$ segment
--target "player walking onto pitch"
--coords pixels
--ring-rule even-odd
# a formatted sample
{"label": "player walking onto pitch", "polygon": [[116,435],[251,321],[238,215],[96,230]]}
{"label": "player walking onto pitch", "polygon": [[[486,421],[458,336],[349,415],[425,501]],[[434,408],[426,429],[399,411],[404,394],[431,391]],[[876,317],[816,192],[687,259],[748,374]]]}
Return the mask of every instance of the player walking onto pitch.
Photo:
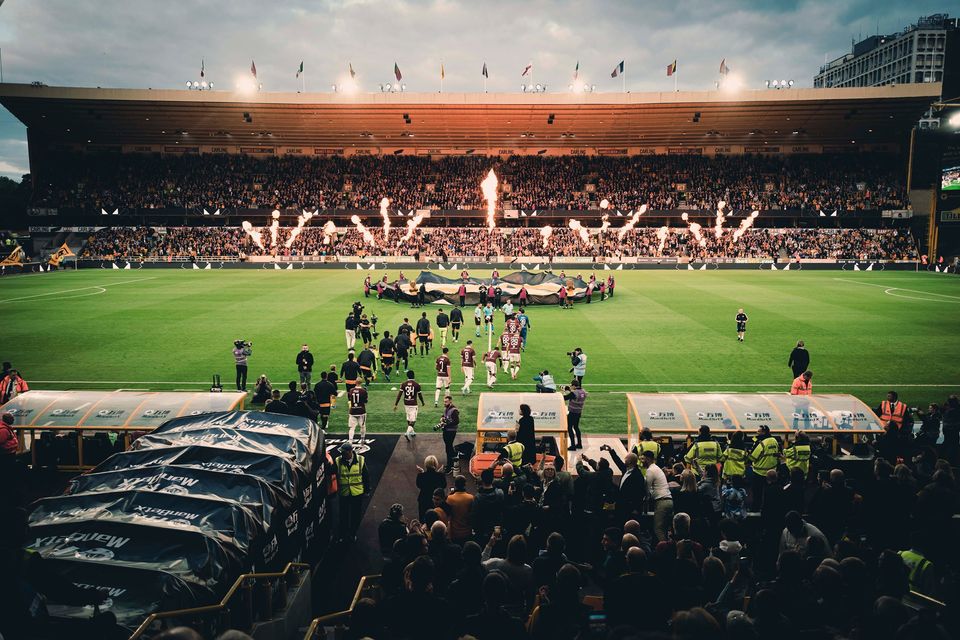
{"label": "player walking onto pitch", "polygon": [[420,319],[417,322],[416,328],[417,336],[417,342],[419,345],[420,356],[429,355],[431,327],[430,322],[426,316],[426,312],[423,312]]}
{"label": "player walking onto pitch", "polygon": [[744,313],[744,309],[740,308],[736,316],[737,332],[738,341],[743,342],[744,340],[744,336],[748,319],[748,316]]}
{"label": "player walking onto pitch", "polygon": [[472,345],[472,340],[468,340],[464,348],[461,353],[462,370],[464,374],[464,384],[462,388],[463,395],[469,394],[471,390],[471,385],[474,378],[474,371],[475,367],[476,353]]}
{"label": "player walking onto pitch", "polygon": [[394,411],[396,411],[402,397],[406,416],[407,428],[404,436],[408,442],[412,436],[416,436],[415,425],[418,415],[418,407],[417,402],[419,398],[420,406],[424,406],[425,402],[422,393],[420,384],[415,381],[415,372],[410,369],[407,373],[407,380],[401,384],[394,405]]}
{"label": "player walking onto pitch", "polygon": [[438,328],[440,337],[441,347],[445,347],[450,320],[449,316],[441,309],[437,312],[436,325]]}
{"label": "player walking onto pitch", "polygon": [[379,349],[381,366],[386,382],[390,381],[389,375],[394,364],[394,357],[395,343],[390,337],[389,331],[384,331],[384,335],[379,344]]}
{"label": "player walking onto pitch", "polygon": [[516,380],[520,369],[521,361],[521,354],[522,340],[518,332],[508,334],[507,347],[509,366],[509,371],[512,379]]}
{"label": "player walking onto pitch", "polygon": [[451,310],[450,317],[451,333],[454,342],[459,342],[460,332],[463,321],[463,314],[460,307],[455,307]]}
{"label": "player walking onto pitch", "polygon": [[368,393],[365,387],[358,385],[352,387],[347,394],[349,404],[348,433],[348,442],[353,443],[354,435],[356,427],[360,427],[360,443],[364,443],[366,431],[366,404],[368,400]]}
{"label": "player walking onto pitch", "polygon": [[511,334],[505,331],[499,338],[499,348],[501,355],[501,359],[503,370],[505,374],[510,372],[509,347]]}
{"label": "player walking onto pitch", "polygon": [[475,324],[476,328],[475,337],[480,337],[481,324],[483,319],[483,308],[479,303],[474,310],[474,316]]}
{"label": "player walking onto pitch", "polygon": [[532,328],[529,317],[526,315],[524,307],[520,306],[519,313],[517,317],[520,329],[521,345],[522,349],[525,350],[528,330]]}
{"label": "player walking onto pitch", "polygon": [[487,373],[487,386],[492,389],[496,383],[497,363],[501,356],[500,352],[495,346],[484,354],[483,359]]}
{"label": "player walking onto pitch", "polygon": [[444,391],[443,396],[449,395],[451,362],[448,353],[449,349],[443,346],[441,355],[436,359],[435,366],[436,374],[435,407],[439,407],[439,402],[441,395],[441,388]]}

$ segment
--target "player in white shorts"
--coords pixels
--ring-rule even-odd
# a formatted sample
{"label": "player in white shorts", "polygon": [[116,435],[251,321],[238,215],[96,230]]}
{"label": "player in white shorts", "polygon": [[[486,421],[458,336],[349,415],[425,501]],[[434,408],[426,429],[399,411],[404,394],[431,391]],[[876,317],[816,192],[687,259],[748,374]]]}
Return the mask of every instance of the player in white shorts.
{"label": "player in white shorts", "polygon": [[510,334],[504,332],[499,339],[499,348],[501,355],[501,360],[504,373],[509,373],[509,368],[508,349]]}
{"label": "player in white shorts", "polygon": [[418,414],[418,398],[421,407],[425,404],[420,385],[414,380],[415,374],[413,370],[407,371],[407,380],[401,384],[394,405],[395,412],[402,398],[406,416],[407,428],[404,436],[409,441],[411,436],[417,436],[414,429]]}
{"label": "player in white shorts", "polygon": [[366,426],[366,410],[365,406],[368,399],[367,389],[361,385],[356,385],[349,390],[347,394],[349,404],[348,433],[348,442],[353,443],[355,430],[358,426],[360,430],[360,444],[365,440]]}
{"label": "player in white shorts", "polygon": [[494,347],[492,350],[485,353],[483,358],[487,373],[487,386],[492,389],[496,383],[497,363],[501,356],[500,351]]}
{"label": "player in white shorts", "polygon": [[462,392],[465,396],[470,393],[472,382],[474,378],[474,370],[476,362],[476,353],[472,345],[472,340],[468,340],[464,348],[461,353],[462,370],[464,374],[464,384],[462,388]]}
{"label": "player in white shorts", "polygon": [[439,400],[441,396],[441,389],[444,396],[449,395],[451,363],[448,354],[449,349],[443,346],[441,355],[436,359],[435,368],[437,376],[436,380],[435,401],[435,407],[439,406]]}
{"label": "player in white shorts", "polygon": [[518,333],[509,334],[507,351],[511,378],[516,380],[520,369],[521,361],[521,357],[522,339]]}

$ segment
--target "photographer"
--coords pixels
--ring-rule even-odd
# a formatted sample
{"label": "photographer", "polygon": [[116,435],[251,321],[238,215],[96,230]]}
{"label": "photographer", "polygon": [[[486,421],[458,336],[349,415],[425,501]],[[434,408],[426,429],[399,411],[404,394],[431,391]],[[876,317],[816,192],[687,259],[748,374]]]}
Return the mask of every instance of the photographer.
{"label": "photographer", "polygon": [[248,368],[248,358],[252,353],[252,343],[244,340],[236,340],[234,343],[235,347],[233,351],[233,355],[235,359],[236,371],[236,389],[242,391],[246,391],[247,376]]}
{"label": "photographer", "polygon": [[574,376],[577,382],[582,386],[582,383],[586,370],[587,355],[583,352],[581,348],[577,347],[571,352],[568,351],[566,355],[570,357],[572,367],[570,371]]}
{"label": "photographer", "polygon": [[533,379],[536,383],[536,391],[539,393],[553,393],[557,391],[557,387],[552,375],[547,370],[543,370],[538,375],[533,377]]}
{"label": "photographer", "polygon": [[262,374],[258,379],[255,384],[254,396],[252,400],[252,404],[264,404],[270,399],[272,392],[272,386],[266,375]]}
{"label": "photographer", "polygon": [[575,380],[572,384],[564,387],[564,399],[568,401],[568,412],[567,419],[569,443],[568,450],[579,450],[583,448],[582,443],[582,436],[579,425],[585,401],[587,397],[587,392],[582,389],[580,383]]}
{"label": "photographer", "polygon": [[365,349],[370,346],[373,340],[372,329],[372,325],[371,321],[366,314],[362,314],[358,327],[360,332],[361,340]]}

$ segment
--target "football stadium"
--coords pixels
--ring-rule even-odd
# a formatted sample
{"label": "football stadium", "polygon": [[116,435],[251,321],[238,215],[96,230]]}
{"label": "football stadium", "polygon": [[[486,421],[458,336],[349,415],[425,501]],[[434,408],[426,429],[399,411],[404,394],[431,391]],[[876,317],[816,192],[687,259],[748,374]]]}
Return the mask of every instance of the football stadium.
{"label": "football stadium", "polygon": [[[620,54],[607,38],[641,15],[634,7],[597,2],[581,8],[612,11],[586,53],[572,16],[550,21],[538,54],[504,41],[497,55],[471,51],[488,9],[456,2],[430,4],[428,21],[409,23],[415,4],[369,2],[412,38],[425,38],[433,22],[463,20],[463,39],[384,63],[376,19],[349,3],[278,9],[258,26],[248,17],[223,16],[231,43],[199,49],[193,25],[158,39],[148,5],[135,2],[125,36],[53,46],[55,13],[82,29],[92,16],[65,3],[32,8],[0,4],[0,376],[1,638],[355,639],[948,638],[960,635],[960,468],[960,27],[939,8],[845,7],[843,30],[866,21],[877,35],[855,37],[849,52],[819,66],[817,46],[837,31],[797,8],[772,8],[806,44],[785,61],[778,44],[749,58],[740,45],[694,46],[686,61],[639,44]],[[332,62],[293,43],[310,25],[353,52]],[[245,65],[247,33],[275,31],[291,66],[263,51]],[[677,18],[650,15],[679,52]],[[185,83],[162,80],[200,50]],[[370,41],[343,34],[370,21]],[[130,74],[148,52],[157,71]],[[785,81],[778,64],[815,77]],[[740,6],[745,26],[763,13]],[[162,14],[189,19],[187,6]],[[537,18],[518,5],[517,22]],[[197,16],[221,17],[195,2]],[[707,29],[708,15],[686,26]]]}

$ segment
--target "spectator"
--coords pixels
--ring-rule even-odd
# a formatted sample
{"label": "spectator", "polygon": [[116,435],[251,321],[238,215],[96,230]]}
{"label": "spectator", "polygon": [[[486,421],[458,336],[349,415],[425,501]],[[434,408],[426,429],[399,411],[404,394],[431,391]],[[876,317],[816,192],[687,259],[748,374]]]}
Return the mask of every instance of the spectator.
{"label": "spectator", "polygon": [[521,620],[507,611],[505,607],[508,602],[508,582],[500,572],[493,572],[488,574],[483,578],[482,589],[482,606],[479,611],[469,616],[464,620],[461,632],[463,636],[470,636],[480,640],[490,639],[507,640],[522,640],[527,637]]}
{"label": "spectator", "polygon": [[494,486],[494,472],[492,468],[487,468],[480,473],[480,485],[477,490],[474,506],[474,526],[476,535],[482,539],[488,538],[492,533],[495,526],[502,522],[504,506],[504,495],[502,490]]}
{"label": "spectator", "polygon": [[520,417],[517,422],[517,434],[516,441],[523,445],[522,459],[522,465],[532,464],[536,464],[536,440],[534,420],[531,413],[531,407],[527,404],[521,404],[519,407]]}
{"label": "spectator", "polygon": [[403,520],[403,508],[401,504],[394,504],[391,507],[387,518],[382,521],[378,528],[378,535],[381,552],[385,557],[390,554],[396,542],[405,538],[408,532],[406,523]]}
{"label": "spectator", "polygon": [[405,573],[406,588],[398,594],[390,597],[384,602],[383,617],[393,638],[409,639],[422,637],[422,624],[429,619],[432,631],[440,637],[447,637],[453,627],[453,621],[450,615],[450,608],[447,602],[433,593],[435,570],[432,561],[427,557],[419,557],[407,566]]}
{"label": "spectator", "polygon": [[507,579],[508,589],[508,596],[507,601],[511,608],[517,608],[524,611],[532,603],[534,591],[533,569],[526,563],[527,551],[526,539],[520,535],[514,535],[509,541],[505,558],[492,557],[493,550],[501,538],[494,532],[483,551],[482,555],[484,569],[489,572],[495,571],[501,573]]}
{"label": "spectator", "polygon": [[432,455],[428,455],[424,460],[423,467],[418,466],[417,469],[416,485],[418,489],[418,510],[419,518],[422,520],[428,510],[434,507],[433,498],[437,489],[445,489],[447,484],[445,475],[438,470],[439,464],[437,458]]}
{"label": "spectator", "polygon": [[29,387],[25,380],[20,376],[19,371],[15,369],[11,369],[5,378],[0,379],[0,405],[5,404],[13,399],[20,394],[29,391]]}
{"label": "spectator", "polygon": [[273,389],[271,384],[265,373],[256,380],[254,394],[252,401],[253,404],[265,404],[271,397]]}
{"label": "spectator", "polygon": [[473,524],[475,509],[475,497],[466,491],[466,478],[462,475],[457,475],[454,479],[454,487],[452,492],[447,498],[450,510],[450,521],[449,538],[456,543],[462,543],[468,540],[473,534]]}
{"label": "spectator", "polygon": [[582,636],[588,628],[588,616],[590,609],[580,601],[581,575],[578,569],[572,564],[565,564],[558,573],[555,584],[541,600],[540,607],[531,614],[530,631],[531,638],[547,640],[574,640]]}
{"label": "spectator", "polygon": [[785,526],[782,532],[779,544],[779,553],[783,554],[786,550],[795,551],[802,555],[806,555],[811,539],[817,539],[823,548],[829,549],[830,545],[826,537],[817,527],[804,521],[799,513],[791,510],[785,517]]}

